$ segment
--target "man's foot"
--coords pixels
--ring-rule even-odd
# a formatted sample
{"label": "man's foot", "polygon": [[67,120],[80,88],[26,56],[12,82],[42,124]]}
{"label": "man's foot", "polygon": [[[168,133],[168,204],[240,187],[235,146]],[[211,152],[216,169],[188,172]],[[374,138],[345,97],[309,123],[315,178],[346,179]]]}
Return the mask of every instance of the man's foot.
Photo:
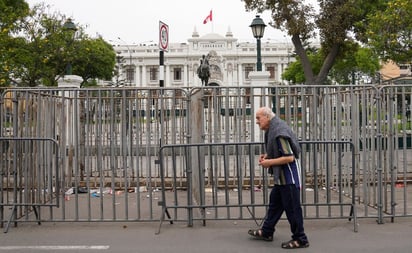
{"label": "man's foot", "polygon": [[303,243],[297,240],[293,240],[293,239],[287,242],[283,242],[281,246],[282,246],[283,249],[292,249],[301,248],[305,248],[309,247],[309,242],[307,242]]}
{"label": "man's foot", "polygon": [[264,235],[263,231],[261,229],[255,230],[250,229],[248,232],[248,234],[254,237],[255,239],[267,241],[273,241],[273,236],[268,236]]}

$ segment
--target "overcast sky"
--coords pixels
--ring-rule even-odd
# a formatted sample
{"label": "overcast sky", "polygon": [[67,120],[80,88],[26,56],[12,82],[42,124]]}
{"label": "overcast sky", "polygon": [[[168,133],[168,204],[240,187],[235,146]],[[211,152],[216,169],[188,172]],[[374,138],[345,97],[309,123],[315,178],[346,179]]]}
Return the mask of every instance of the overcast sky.
{"label": "overcast sky", "polygon": [[[240,0],[134,0],[26,0],[30,6],[43,2],[51,6],[51,11],[57,11],[73,18],[74,22],[87,27],[86,32],[94,38],[98,33],[107,41],[114,41],[120,44],[137,44],[153,40],[157,44],[159,40],[159,20],[167,24],[169,28],[169,43],[176,43],[187,42],[196,28],[200,36],[213,32],[223,35],[230,29],[239,42],[255,42],[249,26],[257,13],[253,12],[245,12],[244,3]],[[262,41],[270,40],[280,42],[286,42],[285,34],[268,26]],[[270,21],[270,13],[261,14],[261,16],[266,24]],[[212,22],[202,23],[209,14],[212,9]]]}

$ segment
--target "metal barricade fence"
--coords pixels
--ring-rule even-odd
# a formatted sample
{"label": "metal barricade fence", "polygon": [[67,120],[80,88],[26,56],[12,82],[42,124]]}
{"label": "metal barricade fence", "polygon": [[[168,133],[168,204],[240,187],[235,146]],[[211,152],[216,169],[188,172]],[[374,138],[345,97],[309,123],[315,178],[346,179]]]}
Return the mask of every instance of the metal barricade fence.
{"label": "metal barricade fence", "polygon": [[[29,222],[29,213],[35,212],[35,221],[40,223],[42,215],[42,211],[41,207],[48,209],[50,217],[53,217],[53,207],[59,207],[60,203],[60,194],[61,172],[59,171],[58,146],[55,140],[47,138],[8,138],[0,137],[0,163],[1,171],[0,192],[0,215],[2,228],[5,221],[6,225],[3,231],[7,232],[11,221],[17,225],[17,220],[23,219]],[[7,178],[7,180],[2,179]]]}
{"label": "metal barricade fence", "polygon": [[412,182],[412,143],[411,139],[412,133],[411,113],[412,93],[412,85],[387,85],[379,88],[379,100],[377,104],[381,108],[377,110],[381,114],[377,115],[376,125],[377,131],[377,142],[375,145],[379,155],[376,159],[377,165],[377,182],[372,183],[378,186],[378,217],[381,223],[386,216],[393,222],[395,217],[412,216],[412,188],[410,183]]}
{"label": "metal barricade fence", "polygon": [[[156,211],[157,205],[156,201],[158,188],[160,182],[155,162],[160,144],[187,142],[187,97],[184,89],[164,89],[150,88],[137,90],[133,88],[114,89],[108,88],[104,89],[57,89],[41,88],[21,89],[8,89],[1,93],[0,135],[15,139],[24,137],[31,138],[41,137],[56,139],[60,148],[58,152],[62,178],[60,195],[64,200],[58,208],[53,208],[53,214],[48,217],[42,216],[42,221],[64,222],[81,221],[154,221],[157,216]],[[11,176],[3,173],[2,182],[8,182]],[[43,180],[43,175],[36,175],[36,180]],[[24,222],[22,218],[14,221]],[[2,173],[7,167],[2,167]]]}
{"label": "metal barricade fence", "polygon": [[[51,221],[154,221],[160,212],[154,200],[159,197],[160,173],[156,159],[162,146],[198,143],[257,143],[263,139],[263,132],[256,126],[254,116],[259,106],[270,106],[276,114],[288,123],[302,141],[345,141],[353,143],[356,167],[356,198],[359,210],[358,217],[376,217],[381,224],[386,217],[412,216],[410,198],[411,188],[409,183],[412,177],[410,169],[411,133],[410,107],[411,103],[411,85],[390,85],[381,87],[374,85],[342,85],[336,86],[276,85],[269,87],[242,86],[236,87],[154,88],[83,88],[79,89],[33,88],[17,88],[2,90],[0,98],[0,137],[13,138],[49,138],[57,141],[59,148],[59,162],[62,174],[62,198],[66,197],[60,208],[55,209]],[[177,183],[185,182],[185,173],[181,167],[177,175]],[[316,175],[316,168],[307,166],[307,175]],[[10,175],[3,175],[3,182],[10,180]],[[224,175],[224,171],[217,170],[214,175]],[[319,156],[323,158],[328,154],[320,151]],[[167,169],[165,178],[172,178]]]}
{"label": "metal barricade fence", "polygon": [[[160,162],[162,198],[159,203],[162,207],[162,213],[158,233],[161,225],[166,218],[172,223],[176,221],[186,221],[189,226],[193,226],[193,220],[202,220],[204,225],[207,220],[256,220],[263,219],[267,208],[269,192],[273,182],[265,169],[258,167],[258,160],[263,151],[263,143],[211,143],[207,144],[194,144],[166,145],[161,148],[159,156]],[[304,215],[305,219],[340,218],[353,219],[355,232],[357,230],[357,219],[355,195],[356,182],[355,177],[355,156],[353,144],[345,141],[301,141],[303,148],[301,159],[302,190],[301,195]],[[183,182],[178,174],[183,171],[185,175]],[[180,193],[184,184],[185,194]],[[167,171],[171,177],[165,177]],[[314,171],[313,175],[308,171]]]}

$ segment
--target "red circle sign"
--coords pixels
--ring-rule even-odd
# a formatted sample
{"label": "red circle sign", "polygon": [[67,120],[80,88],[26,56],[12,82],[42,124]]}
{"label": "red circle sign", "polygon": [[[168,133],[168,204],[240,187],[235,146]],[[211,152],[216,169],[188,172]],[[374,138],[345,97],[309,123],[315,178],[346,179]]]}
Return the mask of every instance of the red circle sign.
{"label": "red circle sign", "polygon": [[166,51],[168,47],[168,26],[166,24],[162,23],[160,23],[159,36],[159,44],[161,49]]}

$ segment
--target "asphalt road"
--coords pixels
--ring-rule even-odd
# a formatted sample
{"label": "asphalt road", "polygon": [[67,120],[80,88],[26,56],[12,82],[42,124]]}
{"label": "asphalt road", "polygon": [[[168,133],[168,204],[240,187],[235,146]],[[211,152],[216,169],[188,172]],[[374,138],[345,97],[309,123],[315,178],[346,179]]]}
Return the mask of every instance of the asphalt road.
{"label": "asphalt road", "polygon": [[360,219],[358,232],[354,232],[353,223],[346,220],[305,220],[305,229],[310,241],[310,248],[295,250],[285,250],[280,247],[281,242],[289,240],[290,236],[287,220],[280,220],[273,242],[268,242],[252,239],[246,232],[251,228],[256,228],[256,224],[252,221],[208,221],[204,227],[201,222],[195,222],[194,227],[189,227],[184,223],[172,223],[164,222],[161,227],[160,234],[155,234],[159,227],[159,223],[152,222],[148,223],[119,223],[44,223],[40,225],[33,223],[22,223],[17,227],[11,226],[8,233],[0,233],[0,252],[28,252],[73,252],[84,253],[105,252],[128,253],[132,252],[207,253],[271,252],[288,252],[339,253],[358,252],[365,253],[369,252],[378,253],[383,252],[404,253],[411,252],[412,246],[412,218],[397,218],[393,224],[389,220],[382,224],[377,224],[375,220],[369,219]]}

